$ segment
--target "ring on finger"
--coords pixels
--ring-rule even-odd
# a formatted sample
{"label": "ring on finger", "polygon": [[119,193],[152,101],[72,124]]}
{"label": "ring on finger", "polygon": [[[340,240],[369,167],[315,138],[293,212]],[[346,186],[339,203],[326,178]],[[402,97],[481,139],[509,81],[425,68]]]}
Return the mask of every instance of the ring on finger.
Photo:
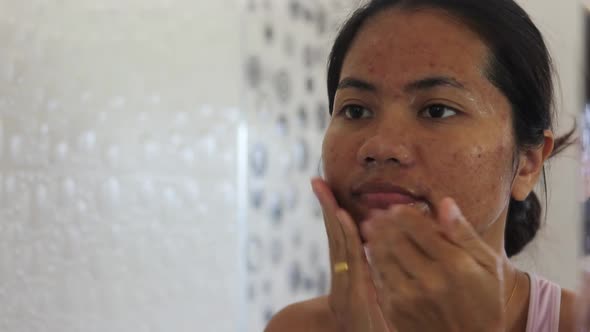
{"label": "ring on finger", "polygon": [[333,267],[334,273],[339,273],[348,271],[349,269],[348,263],[345,261],[341,262],[339,262],[335,263]]}

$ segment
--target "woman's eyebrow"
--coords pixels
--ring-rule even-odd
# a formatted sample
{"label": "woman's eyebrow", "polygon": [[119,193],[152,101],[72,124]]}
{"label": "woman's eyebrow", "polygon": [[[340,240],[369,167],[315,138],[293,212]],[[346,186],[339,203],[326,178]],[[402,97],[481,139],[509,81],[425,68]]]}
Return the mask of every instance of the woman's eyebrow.
{"label": "woman's eyebrow", "polygon": [[426,90],[431,89],[442,86],[450,87],[459,89],[463,90],[467,90],[465,86],[456,79],[452,77],[444,76],[431,76],[433,77],[428,77],[417,80],[408,84],[404,87],[404,91],[409,92],[414,92],[418,90]]}
{"label": "woman's eyebrow", "polygon": [[[414,92],[420,90],[427,90],[443,86],[464,90],[468,90],[463,84],[453,77],[445,76],[433,76],[431,77],[426,77],[409,83],[405,85],[404,90],[406,92]],[[378,90],[375,85],[364,80],[352,77],[346,77],[339,82],[337,89],[338,90],[350,88],[370,92],[375,92]]]}
{"label": "woman's eyebrow", "polygon": [[337,90],[346,89],[346,88],[350,88],[371,92],[376,92],[377,90],[376,86],[370,83],[356,78],[348,77],[341,80],[338,85]]}

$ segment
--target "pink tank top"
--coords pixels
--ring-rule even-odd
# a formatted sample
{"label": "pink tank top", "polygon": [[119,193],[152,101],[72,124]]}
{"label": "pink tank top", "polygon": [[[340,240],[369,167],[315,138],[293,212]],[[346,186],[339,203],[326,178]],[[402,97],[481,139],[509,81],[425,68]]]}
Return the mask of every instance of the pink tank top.
{"label": "pink tank top", "polygon": [[529,274],[530,282],[530,299],[526,332],[558,332],[560,314],[561,292],[561,287],[554,283],[533,274]]}

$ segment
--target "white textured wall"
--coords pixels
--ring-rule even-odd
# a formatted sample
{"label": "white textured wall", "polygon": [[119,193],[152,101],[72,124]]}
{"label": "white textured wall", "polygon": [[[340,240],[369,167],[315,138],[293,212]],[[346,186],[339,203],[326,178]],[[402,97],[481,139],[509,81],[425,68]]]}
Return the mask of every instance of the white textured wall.
{"label": "white textured wall", "polygon": [[167,1],[163,0],[89,1],[15,1],[1,0],[0,19],[0,331],[68,331],[238,331],[240,283],[239,240],[236,193],[237,177],[236,154],[240,62],[239,11],[236,1]]}

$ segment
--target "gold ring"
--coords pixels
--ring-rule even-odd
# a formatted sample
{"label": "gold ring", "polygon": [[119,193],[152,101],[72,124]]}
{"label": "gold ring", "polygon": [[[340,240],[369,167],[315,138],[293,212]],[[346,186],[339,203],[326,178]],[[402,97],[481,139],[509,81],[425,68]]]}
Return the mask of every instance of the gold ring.
{"label": "gold ring", "polygon": [[349,270],[349,267],[347,262],[345,261],[343,262],[339,262],[334,264],[333,268],[335,273],[345,272]]}

